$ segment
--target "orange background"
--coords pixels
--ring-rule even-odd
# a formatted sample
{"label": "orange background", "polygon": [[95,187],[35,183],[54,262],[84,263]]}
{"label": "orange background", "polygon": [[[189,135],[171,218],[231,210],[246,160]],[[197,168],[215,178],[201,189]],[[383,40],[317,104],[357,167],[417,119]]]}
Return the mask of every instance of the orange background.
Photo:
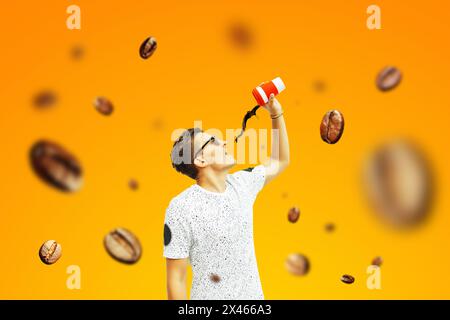
{"label": "orange background", "polygon": [[[0,299],[51,299],[166,299],[166,291],[162,236],[164,213],[170,199],[194,182],[172,170],[170,163],[171,134],[174,129],[194,126],[194,120],[203,120],[203,128],[238,128],[245,112],[255,104],[250,90],[260,82],[281,76],[288,88],[278,97],[284,108],[291,146],[292,163],[285,173],[260,192],[254,207],[255,245],[263,289],[267,299],[337,299],[450,298],[449,211],[448,187],[450,155],[448,143],[450,49],[447,40],[450,29],[449,6],[446,1],[375,1],[381,8],[382,30],[367,30],[366,9],[374,1],[86,1],[49,1],[9,2],[1,5],[0,24],[2,43],[0,66],[2,70],[0,124],[2,147],[1,168],[0,235],[4,249],[0,259]],[[436,181],[435,199],[428,222],[411,230],[401,232],[384,224],[367,205],[361,190],[360,176],[362,160],[375,145],[398,136],[407,136],[422,148],[430,161]],[[78,193],[65,194],[47,186],[36,177],[29,166],[28,153],[32,144],[39,138],[47,138],[59,143],[75,154],[83,164],[85,184]],[[142,241],[144,255],[136,265],[123,265],[112,260],[104,250],[102,240],[107,231],[119,226],[132,230]],[[341,142],[328,146],[320,139],[319,125],[324,112],[336,108],[344,114],[346,126]],[[376,74],[385,65],[394,65],[403,71],[403,81],[395,90],[383,94],[373,85]],[[228,39],[228,26],[235,21],[244,22],[255,37],[250,50],[238,50]],[[293,277],[284,269],[284,259],[291,252],[301,252],[311,259],[311,271],[306,277]],[[40,245],[47,239],[55,239],[62,244],[63,257],[53,266],[42,265],[37,254]],[[381,291],[366,288],[366,268],[377,254],[383,257]],[[45,110],[36,110],[31,103],[34,93],[47,88],[54,90],[59,98],[55,106]],[[91,101],[98,95],[109,97],[116,107],[111,117],[104,117],[95,111]],[[151,34],[158,39],[158,50],[149,60],[142,60],[137,53],[141,42]],[[81,7],[81,30],[66,29],[66,7],[75,3]],[[66,267],[73,264],[81,267],[81,290],[67,290]],[[302,213],[297,225],[287,223],[287,209],[298,204]],[[270,128],[270,118],[259,110],[259,119],[249,121],[249,127]],[[78,43],[87,50],[82,61],[73,61],[69,54],[70,48]],[[328,85],[321,95],[312,89],[314,79],[323,79]],[[344,272],[356,277],[355,283],[349,286],[338,281]],[[136,178],[141,185],[134,193],[127,186],[129,178]],[[328,221],[337,224],[335,233],[325,233],[324,226]],[[155,130],[155,121],[163,125]]]}

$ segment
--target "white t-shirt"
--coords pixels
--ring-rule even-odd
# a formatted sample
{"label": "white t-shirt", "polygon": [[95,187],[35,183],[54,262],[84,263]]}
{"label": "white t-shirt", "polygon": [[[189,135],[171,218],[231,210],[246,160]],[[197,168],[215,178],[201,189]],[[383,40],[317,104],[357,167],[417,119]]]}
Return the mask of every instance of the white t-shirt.
{"label": "white t-shirt", "polygon": [[264,299],[255,254],[253,234],[253,204],[258,193],[264,185],[266,172],[263,164],[258,166],[228,174],[226,178],[226,189],[223,193],[209,191],[195,184],[186,189],[171,200],[165,215],[164,238],[164,257],[176,259],[189,257],[193,272],[193,278],[190,299],[234,299],[239,300]]}

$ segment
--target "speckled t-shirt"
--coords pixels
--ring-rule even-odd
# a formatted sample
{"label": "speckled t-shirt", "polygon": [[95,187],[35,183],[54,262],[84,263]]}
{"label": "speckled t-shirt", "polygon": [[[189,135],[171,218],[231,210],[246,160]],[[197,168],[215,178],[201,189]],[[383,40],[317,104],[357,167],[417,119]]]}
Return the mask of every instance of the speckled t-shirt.
{"label": "speckled t-shirt", "polygon": [[193,273],[190,299],[236,299],[240,300],[249,299],[264,299],[255,253],[253,234],[253,204],[258,193],[264,185],[266,172],[263,164],[258,166],[228,174],[226,180],[226,190],[221,193],[208,191],[195,183],[172,199],[166,211],[164,230],[164,257],[176,259],[189,257]]}

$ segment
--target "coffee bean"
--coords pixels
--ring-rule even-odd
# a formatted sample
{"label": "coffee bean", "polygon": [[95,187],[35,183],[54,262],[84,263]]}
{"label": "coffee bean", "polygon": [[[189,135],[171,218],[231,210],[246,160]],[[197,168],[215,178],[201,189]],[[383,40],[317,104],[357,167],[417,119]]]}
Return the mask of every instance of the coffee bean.
{"label": "coffee bean", "polygon": [[57,144],[49,141],[42,140],[35,143],[32,147],[30,153],[30,161],[35,173],[44,181],[62,191],[69,192],[78,191],[81,187],[83,182],[81,165],[73,155]]}
{"label": "coffee bean", "polygon": [[150,35],[141,45],[139,51],[141,58],[146,59],[153,55],[157,48],[157,42],[155,38],[151,36]]}
{"label": "coffee bean", "polygon": [[310,264],[308,258],[301,254],[293,253],[295,254],[290,254],[287,259],[285,265],[288,271],[289,272],[294,275],[301,276],[305,275],[309,272],[310,266]]}
{"label": "coffee bean", "polygon": [[364,168],[363,175],[364,187],[370,202],[374,207],[376,212],[387,221],[393,225],[399,227],[404,227],[416,225],[425,219],[431,205],[432,189],[431,173],[428,165],[420,151],[412,143],[405,141],[398,140],[386,144],[378,148],[369,158]]}
{"label": "coffee bean", "polygon": [[320,127],[320,132],[322,140],[330,144],[334,144],[338,142],[343,134],[344,128],[344,119],[342,114],[337,110],[331,110],[326,113],[323,118]]}
{"label": "coffee bean", "polygon": [[325,226],[325,230],[328,232],[333,232],[335,229],[335,225],[332,223],[327,223]]}
{"label": "coffee bean", "polygon": [[217,283],[221,281],[220,275],[219,277],[217,274],[211,274],[210,279],[212,282]]}
{"label": "coffee bean", "polygon": [[83,58],[84,54],[84,48],[82,46],[78,45],[71,47],[71,49],[70,54],[72,59],[75,60],[81,60]]}
{"label": "coffee bean", "polygon": [[248,27],[244,24],[239,22],[240,23],[235,23],[230,26],[229,32],[231,40],[234,45],[240,49],[247,49],[251,46],[253,41],[253,37]]}
{"label": "coffee bean", "polygon": [[130,189],[135,190],[137,190],[139,186],[138,182],[134,179],[130,179],[128,183]]}
{"label": "coffee bean", "polygon": [[48,240],[41,246],[39,252],[39,256],[42,262],[48,265],[54,264],[61,256],[62,252],[61,245],[54,240]]}
{"label": "coffee bean", "polygon": [[353,276],[345,274],[345,275],[342,276],[341,279],[342,282],[348,284],[352,284],[355,280],[355,278]]}
{"label": "coffee bean", "polygon": [[313,82],[313,88],[315,92],[321,93],[325,91],[326,87],[326,83],[322,80],[318,79]]}
{"label": "coffee bean", "polygon": [[56,95],[54,92],[47,90],[37,93],[33,99],[33,104],[38,108],[44,108],[49,107],[56,103],[57,99]]}
{"label": "coffee bean", "polygon": [[374,265],[378,266],[380,267],[383,262],[383,261],[382,257],[378,256],[373,259],[371,264]]}
{"label": "coffee bean", "polygon": [[135,263],[140,259],[142,250],[140,242],[136,236],[132,233],[126,229],[122,228],[117,228],[106,235],[104,239],[104,244],[107,251],[110,255],[112,257],[118,261],[124,263],[131,264]]}
{"label": "coffee bean", "polygon": [[300,211],[299,208],[295,207],[292,207],[288,212],[288,218],[289,222],[294,223],[298,220],[300,215]]}
{"label": "coffee bean", "polygon": [[381,70],[377,76],[376,80],[376,84],[379,90],[383,91],[387,91],[392,89],[394,88],[401,82],[402,76],[401,72],[396,68],[391,66],[388,66]]}
{"label": "coffee bean", "polygon": [[164,127],[164,122],[162,118],[158,118],[154,119],[154,120],[152,124],[152,128],[157,131],[159,131],[163,129]]}
{"label": "coffee bean", "polygon": [[97,110],[97,111],[106,116],[111,115],[114,110],[114,107],[110,100],[104,97],[96,97],[94,101],[94,105]]}
{"label": "coffee bean", "polygon": [[170,228],[166,223],[164,226],[164,244],[166,247],[169,243],[170,245],[171,237],[172,239],[172,234]]}

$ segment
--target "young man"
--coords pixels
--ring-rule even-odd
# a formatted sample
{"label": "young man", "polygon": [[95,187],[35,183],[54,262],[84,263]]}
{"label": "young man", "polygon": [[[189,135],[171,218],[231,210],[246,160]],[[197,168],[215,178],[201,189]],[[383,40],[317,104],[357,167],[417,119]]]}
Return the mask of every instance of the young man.
{"label": "young man", "polygon": [[279,132],[272,135],[272,150],[270,160],[266,163],[231,174],[227,173],[235,164],[235,159],[226,152],[226,143],[198,129],[192,128],[184,132],[174,143],[171,156],[173,165],[176,170],[196,180],[196,184],[189,187],[172,199],[166,211],[164,230],[164,257],[166,257],[168,299],[186,299],[186,269],[190,260],[193,272],[193,278],[190,299],[264,299],[255,255],[253,235],[253,204],[258,193],[262,187],[281,173],[289,163],[289,145],[282,107],[272,94],[268,103],[262,107],[269,111],[272,121],[272,128]]}

